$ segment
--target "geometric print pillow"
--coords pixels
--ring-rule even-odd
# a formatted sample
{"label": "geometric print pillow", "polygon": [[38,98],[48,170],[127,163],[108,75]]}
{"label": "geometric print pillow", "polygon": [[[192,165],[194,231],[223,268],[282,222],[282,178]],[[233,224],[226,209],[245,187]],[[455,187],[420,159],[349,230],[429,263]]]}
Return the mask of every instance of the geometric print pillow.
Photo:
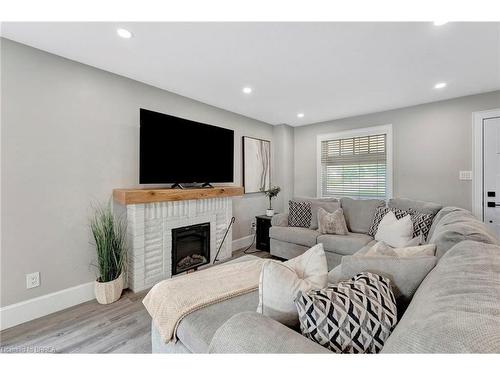
{"label": "geometric print pillow", "polygon": [[289,200],[289,207],[288,226],[293,227],[300,227],[309,228],[311,224],[312,213],[311,206],[310,202],[297,201]]}
{"label": "geometric print pillow", "polygon": [[428,234],[433,222],[434,216],[435,215],[423,213],[410,208],[408,211],[411,216],[412,221],[413,225],[413,237],[418,237],[416,236],[422,235],[425,241],[427,238]]}
{"label": "geometric print pillow", "polygon": [[335,285],[330,285],[324,289],[298,293],[295,302],[299,314],[300,328],[303,335],[311,340],[336,353],[379,353],[397,322],[397,311],[396,304],[389,279],[364,271],[347,281],[343,281]]}
{"label": "geometric print pillow", "polygon": [[413,238],[422,235],[423,239],[426,240],[431,226],[433,221],[434,215],[430,214],[426,214],[415,210],[411,208],[407,210],[402,210],[397,208],[379,207],[376,211],[371,225],[368,234],[374,238],[378,228],[378,226],[383,217],[391,210],[395,215],[398,220],[407,215],[410,215],[412,221],[413,227]]}

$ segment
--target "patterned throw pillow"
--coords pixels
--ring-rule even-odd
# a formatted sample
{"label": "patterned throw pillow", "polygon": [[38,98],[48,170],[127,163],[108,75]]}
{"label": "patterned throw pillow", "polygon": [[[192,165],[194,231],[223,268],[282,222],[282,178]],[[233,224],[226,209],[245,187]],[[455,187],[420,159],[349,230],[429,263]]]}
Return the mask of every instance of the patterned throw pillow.
{"label": "patterned throw pillow", "polygon": [[328,234],[347,235],[348,231],[342,208],[339,208],[332,213],[327,212],[327,211],[320,207],[318,210],[318,231],[322,234]]}
{"label": "patterned throw pillow", "polygon": [[336,353],[379,353],[397,322],[397,311],[395,299],[392,291],[389,279],[367,272],[362,272],[349,280],[341,282],[337,285],[333,285],[321,290],[306,292],[299,292],[295,301],[299,316],[301,332],[306,337]]}
{"label": "patterned throw pillow", "polygon": [[424,240],[426,240],[433,222],[434,216],[435,215],[423,213],[410,208],[408,211],[410,213],[413,224],[414,231],[413,234],[414,237],[421,235],[423,236]]}
{"label": "patterned throw pillow", "polygon": [[311,202],[297,201],[289,200],[289,207],[288,226],[293,227],[300,227],[309,228],[311,224],[312,211],[311,210]]}
{"label": "patterned throw pillow", "polygon": [[403,210],[396,208],[380,207],[376,210],[373,221],[368,233],[370,236],[375,237],[380,222],[386,214],[390,211],[394,212],[395,215],[398,220],[407,215],[411,216],[413,227],[413,238],[421,235],[425,241],[426,239],[433,221],[433,214],[428,214],[422,213],[413,209]]}

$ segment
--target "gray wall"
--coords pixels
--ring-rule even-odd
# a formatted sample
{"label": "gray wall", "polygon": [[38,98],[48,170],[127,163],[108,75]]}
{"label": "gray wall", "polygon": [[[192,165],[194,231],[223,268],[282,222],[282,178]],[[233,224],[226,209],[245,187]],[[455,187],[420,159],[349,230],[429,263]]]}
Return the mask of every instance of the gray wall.
{"label": "gray wall", "polygon": [[472,181],[459,181],[459,170],[472,170],[472,112],[491,109],[500,107],[500,91],[488,93],[366,115],[331,121],[295,128],[295,195],[316,196],[316,135],[351,129],[388,124],[393,124],[394,165],[393,170],[394,185],[393,195],[398,196],[440,202],[446,205],[453,205],[471,210]]}
{"label": "gray wall", "polygon": [[274,178],[272,182],[273,185],[277,185],[281,187],[281,191],[280,193],[273,203],[273,209],[277,212],[284,212],[288,210],[288,201],[294,196],[294,128],[288,125],[283,124],[274,126],[273,138],[274,142],[273,154],[273,158],[275,166],[273,174]]}
{"label": "gray wall", "polygon": [[[139,108],[142,107],[217,125],[235,130],[235,184],[241,185],[241,137],[245,135],[271,140],[274,134],[272,126],[131,80],[1,38],[2,110],[1,118],[2,124],[1,155],[2,199],[1,307],[7,305],[94,280],[94,271],[90,266],[93,255],[87,223],[90,212],[89,206],[92,201],[102,201],[110,197],[113,188],[138,186],[138,156]],[[250,234],[250,223],[255,215],[265,213],[266,200],[261,193],[234,199],[233,212],[237,219],[233,231],[234,240]],[[25,273],[41,271],[41,286],[30,290],[25,289]]]}
{"label": "gray wall", "polygon": [[[138,108],[143,107],[235,129],[235,184],[241,184],[241,136],[246,135],[271,140],[273,150],[272,183],[281,185],[284,191],[273,207],[281,212],[291,196],[316,196],[316,134],[391,123],[394,131],[394,195],[441,202],[471,209],[471,181],[458,181],[458,170],[471,170],[471,112],[500,107],[500,91],[295,128],[282,125],[275,127],[131,80],[6,40],[1,38],[2,87],[1,182],[1,306],[7,305],[94,280],[94,270],[89,266],[93,256],[87,224],[90,202],[106,200],[115,187],[138,187]],[[234,240],[248,235],[254,215],[263,213],[267,203],[261,193],[234,199],[233,208],[237,220],[233,232]],[[25,290],[25,273],[41,271],[41,287]]]}

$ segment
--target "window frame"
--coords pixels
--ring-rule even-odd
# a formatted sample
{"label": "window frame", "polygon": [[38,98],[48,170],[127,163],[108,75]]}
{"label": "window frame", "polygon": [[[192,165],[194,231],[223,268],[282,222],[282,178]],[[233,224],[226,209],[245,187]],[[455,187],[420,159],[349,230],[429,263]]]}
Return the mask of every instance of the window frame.
{"label": "window frame", "polygon": [[321,142],[324,141],[367,136],[372,136],[382,134],[386,134],[386,150],[387,154],[386,171],[386,200],[393,197],[393,141],[392,124],[386,124],[377,126],[353,129],[331,133],[317,135],[316,144],[316,154],[317,152],[316,167],[317,176],[316,180],[317,186],[316,198],[323,198],[322,191],[322,184],[323,180],[321,158]]}

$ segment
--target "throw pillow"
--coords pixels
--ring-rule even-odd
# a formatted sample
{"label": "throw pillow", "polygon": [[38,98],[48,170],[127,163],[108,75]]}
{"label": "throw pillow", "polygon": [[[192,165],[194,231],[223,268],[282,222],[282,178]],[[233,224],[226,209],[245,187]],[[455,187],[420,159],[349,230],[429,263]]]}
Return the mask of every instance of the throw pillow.
{"label": "throw pillow", "polygon": [[393,250],[396,254],[396,256],[401,257],[406,257],[429,256],[435,256],[436,246],[435,244],[426,244],[428,245],[412,246],[406,246],[402,248],[394,248]]}
{"label": "throw pillow", "polygon": [[[379,241],[365,252],[364,253],[359,255],[360,256],[364,256],[368,257],[373,256],[397,256],[397,255],[393,248],[389,246],[382,241]],[[355,257],[358,254],[354,254]]]}
{"label": "throw pillow", "polygon": [[403,257],[426,256],[435,256],[436,244],[430,244],[418,246],[407,246],[399,248],[393,248],[382,242],[378,242],[362,254],[354,254],[354,256],[363,256],[367,257],[374,256],[384,256]]}
{"label": "throw pillow", "polygon": [[295,297],[299,291],[308,291],[312,289],[319,289],[324,288],[327,284],[327,275],[328,271],[326,258],[322,244],[318,244],[313,247],[301,255],[286,262],[268,261],[263,264],[259,284],[259,304],[256,311],[275,320],[283,324],[293,327],[298,325],[298,314],[294,302]]}
{"label": "throw pillow", "polygon": [[413,237],[422,236],[423,238],[423,242],[427,240],[428,235],[433,222],[434,215],[420,212],[410,208],[407,212],[411,215],[413,226]]}
{"label": "throw pillow", "polygon": [[428,213],[424,213],[417,211],[414,209],[403,210],[398,208],[380,207],[376,210],[373,221],[368,232],[369,236],[375,237],[378,227],[380,222],[387,213],[392,211],[395,215],[397,219],[400,219],[407,215],[410,215],[412,221],[413,227],[413,237],[421,237],[421,243],[425,242],[433,222],[434,215]]}
{"label": "throw pillow", "polygon": [[336,211],[336,210],[340,208],[340,202],[336,201],[326,201],[316,200],[312,200],[310,201],[311,205],[311,222],[310,229],[317,230],[318,228],[318,212],[319,208],[323,208],[326,212],[332,213]]}
{"label": "throw pillow", "polygon": [[288,225],[291,227],[300,227],[309,228],[311,224],[311,202],[301,202],[290,200],[289,202],[289,206]]}
{"label": "throw pillow", "polygon": [[389,211],[380,222],[374,238],[378,241],[383,241],[388,245],[394,247],[403,247],[413,238],[413,225],[409,214],[398,220],[395,214],[391,211]]}
{"label": "throw pillow", "polygon": [[385,341],[389,336],[397,321],[397,309],[389,280],[385,277],[367,272],[363,272],[346,281],[341,282],[337,285],[333,285],[321,290],[316,290],[308,292],[299,292],[295,303],[298,311],[301,331],[304,336],[337,353],[378,353],[382,348]]}
{"label": "throw pillow", "polygon": [[320,207],[318,210],[318,231],[323,234],[333,234],[344,235],[348,234],[347,227],[342,208],[338,209],[332,213],[328,213],[327,211]]}
{"label": "throw pillow", "polygon": [[382,207],[377,208],[377,209],[373,218],[373,221],[370,227],[368,234],[373,237],[375,237],[376,232],[377,234],[378,227],[381,221],[387,213],[392,211],[395,215],[397,219],[400,219],[409,214],[408,213],[408,212],[396,208]]}

